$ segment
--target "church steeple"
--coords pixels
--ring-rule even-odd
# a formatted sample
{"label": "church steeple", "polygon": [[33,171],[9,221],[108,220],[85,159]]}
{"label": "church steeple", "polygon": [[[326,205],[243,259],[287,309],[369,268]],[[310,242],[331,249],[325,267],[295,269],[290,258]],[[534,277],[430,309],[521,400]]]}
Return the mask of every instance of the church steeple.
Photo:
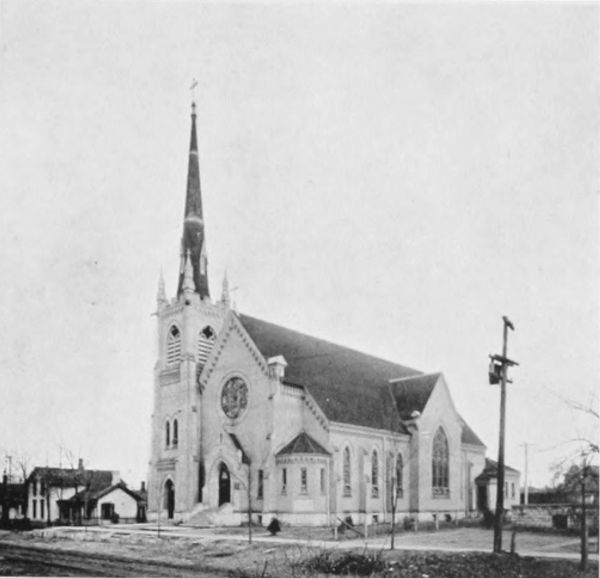
{"label": "church steeple", "polygon": [[200,177],[196,128],[196,106],[193,101],[191,117],[191,132],[188,167],[187,188],[185,206],[183,235],[181,245],[181,258],[177,296],[180,297],[183,291],[183,285],[185,273],[186,259],[188,252],[193,272],[194,291],[199,294],[201,298],[210,298],[209,292],[205,238],[200,181]]}

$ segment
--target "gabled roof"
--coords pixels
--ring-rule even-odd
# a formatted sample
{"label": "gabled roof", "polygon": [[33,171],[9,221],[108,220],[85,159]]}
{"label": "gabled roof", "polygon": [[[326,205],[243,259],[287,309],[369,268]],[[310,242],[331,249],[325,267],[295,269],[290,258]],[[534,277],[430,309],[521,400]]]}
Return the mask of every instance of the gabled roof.
{"label": "gabled roof", "polygon": [[119,489],[125,492],[139,502],[143,501],[142,497],[135,492],[129,489],[124,482],[121,481],[115,484],[112,484],[102,488],[86,489],[79,492],[70,498],[70,501],[85,501],[86,499],[92,501],[100,499],[113,491]]}
{"label": "gabled roof", "polygon": [[94,491],[111,485],[113,478],[113,472],[104,470],[81,470],[76,468],[35,467],[28,479],[35,477],[43,479],[48,486],[57,487],[86,487]]}
{"label": "gabled roof", "polygon": [[419,371],[285,328],[245,315],[238,314],[241,323],[265,358],[283,355],[288,364],[285,374],[285,382],[306,387],[328,419],[332,421],[383,429],[403,431],[389,383],[391,379],[420,375]]}
{"label": "gabled roof", "polygon": [[479,446],[486,447],[485,445],[463,418],[460,415],[459,417],[462,427],[461,443],[467,444]]}
{"label": "gabled roof", "polygon": [[394,397],[399,414],[402,419],[409,419],[414,411],[422,413],[430,397],[433,390],[441,375],[440,373],[435,373],[426,375],[418,375],[404,378],[393,382],[391,386]]}
{"label": "gabled roof", "polygon": [[298,435],[275,455],[279,456],[293,454],[318,454],[331,455],[328,451],[309,435],[304,432],[302,432]]}
{"label": "gabled roof", "polygon": [[[492,459],[486,458],[485,461],[485,466],[481,474],[478,475],[475,479],[475,481],[483,481],[487,480],[491,478],[497,478],[498,472],[498,463]],[[517,474],[520,474],[520,472],[514,468],[510,467],[505,464],[505,471]]]}

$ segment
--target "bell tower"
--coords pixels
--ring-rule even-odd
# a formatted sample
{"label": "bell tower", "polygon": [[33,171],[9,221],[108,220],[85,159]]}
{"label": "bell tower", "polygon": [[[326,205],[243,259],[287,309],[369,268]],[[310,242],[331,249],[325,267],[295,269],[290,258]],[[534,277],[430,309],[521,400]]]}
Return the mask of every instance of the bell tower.
{"label": "bell tower", "polygon": [[202,502],[203,478],[203,454],[202,391],[198,384],[198,377],[220,331],[225,317],[229,310],[229,298],[213,303],[210,298],[205,231],[200,182],[198,144],[196,132],[196,104],[192,103],[190,144],[188,155],[188,172],[176,296],[169,300],[161,271],[156,304],[158,355],[154,371],[154,407],[152,417],[151,455],[148,479],[148,514],[150,518],[182,519]]}

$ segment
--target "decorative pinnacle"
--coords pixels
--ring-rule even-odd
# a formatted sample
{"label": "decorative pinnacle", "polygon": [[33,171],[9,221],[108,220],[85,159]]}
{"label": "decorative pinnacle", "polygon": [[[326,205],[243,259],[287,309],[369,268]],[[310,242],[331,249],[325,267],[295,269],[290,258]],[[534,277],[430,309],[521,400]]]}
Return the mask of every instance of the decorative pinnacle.
{"label": "decorative pinnacle", "polygon": [[227,273],[227,269],[225,271],[222,283],[222,293],[221,300],[224,305],[229,308],[230,306],[230,298],[229,285]]}
{"label": "decorative pinnacle", "polygon": [[162,267],[161,266],[158,285],[157,298],[157,303],[163,303],[167,302],[166,290],[165,289],[165,284]]}
{"label": "decorative pinnacle", "polygon": [[194,280],[193,275],[193,269],[191,261],[190,251],[189,248],[186,252],[185,260],[184,275],[182,289],[185,292],[194,292],[195,288]]}

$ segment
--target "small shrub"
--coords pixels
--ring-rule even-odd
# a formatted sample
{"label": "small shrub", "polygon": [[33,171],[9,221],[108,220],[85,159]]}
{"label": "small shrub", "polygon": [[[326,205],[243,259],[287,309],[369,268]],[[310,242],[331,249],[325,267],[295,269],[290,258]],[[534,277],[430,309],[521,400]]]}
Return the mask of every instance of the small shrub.
{"label": "small shrub", "polygon": [[317,573],[339,575],[348,575],[369,576],[376,572],[381,572],[386,569],[386,565],[382,558],[381,552],[372,553],[366,551],[362,553],[347,552],[343,553],[337,552],[323,551],[317,555],[299,564],[302,569],[308,572],[312,575]]}

